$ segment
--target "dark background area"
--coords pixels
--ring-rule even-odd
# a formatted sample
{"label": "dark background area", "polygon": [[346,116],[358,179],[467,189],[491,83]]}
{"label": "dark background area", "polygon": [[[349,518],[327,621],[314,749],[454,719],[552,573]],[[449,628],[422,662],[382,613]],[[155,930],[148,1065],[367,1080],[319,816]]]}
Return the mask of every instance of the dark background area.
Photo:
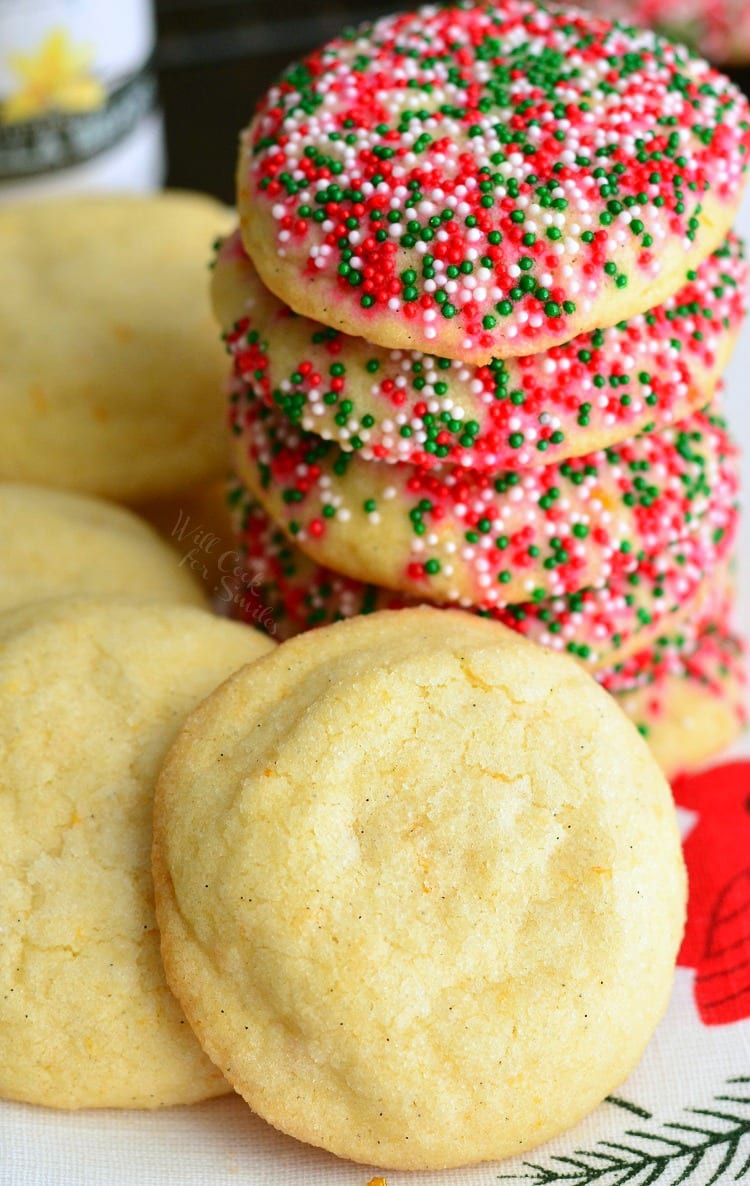
{"label": "dark background area", "polygon": [[[333,0],[201,0],[156,0],[159,40],[156,63],[159,79],[161,104],[165,113],[169,169],[167,184],[210,192],[226,201],[233,202],[233,176],[238,132],[248,123],[257,99],[288,62],[321,44],[348,25],[402,8],[415,7],[417,0],[393,0],[377,3],[344,3]],[[750,69],[728,71],[750,95]]]}
{"label": "dark background area", "polygon": [[333,0],[243,0],[156,0],[159,41],[156,60],[162,108],[165,112],[169,171],[166,184],[209,191],[226,201],[233,201],[235,155],[238,132],[248,123],[257,99],[289,62],[333,37],[346,26],[411,5],[408,0],[373,3],[338,3]]}

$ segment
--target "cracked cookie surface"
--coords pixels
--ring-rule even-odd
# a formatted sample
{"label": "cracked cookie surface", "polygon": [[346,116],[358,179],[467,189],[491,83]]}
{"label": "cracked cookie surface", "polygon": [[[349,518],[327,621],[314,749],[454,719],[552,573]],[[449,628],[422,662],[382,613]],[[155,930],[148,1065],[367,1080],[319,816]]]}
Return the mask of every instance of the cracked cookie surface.
{"label": "cracked cookie surface", "polygon": [[177,552],[155,533],[150,525],[125,508],[105,501],[28,484],[0,482],[0,516],[4,525],[2,567],[0,571],[0,611],[52,597],[78,595],[127,595],[206,607],[206,597]]}
{"label": "cracked cookie surface", "polygon": [[668,788],[642,739],[605,692],[571,661],[533,646],[497,624],[456,611],[422,607],[375,614],[298,636],[227,682],[189,717],[162,770],[155,801],[154,880],[166,973],[201,1041],[251,1107],[284,1131],[349,1158],[389,1167],[440,1167],[493,1158],[531,1146],[572,1124],[623,1079],[638,1058],[667,1000],[682,923],[685,891],[680,845]]}
{"label": "cracked cookie surface", "polygon": [[160,762],[189,709],[241,664],[269,650],[273,644],[256,633],[192,608],[93,598],[46,603],[0,614],[0,879],[0,1096],[57,1107],[151,1107],[192,1102],[230,1090],[200,1048],[164,980],[153,902],[150,857],[152,795]]}

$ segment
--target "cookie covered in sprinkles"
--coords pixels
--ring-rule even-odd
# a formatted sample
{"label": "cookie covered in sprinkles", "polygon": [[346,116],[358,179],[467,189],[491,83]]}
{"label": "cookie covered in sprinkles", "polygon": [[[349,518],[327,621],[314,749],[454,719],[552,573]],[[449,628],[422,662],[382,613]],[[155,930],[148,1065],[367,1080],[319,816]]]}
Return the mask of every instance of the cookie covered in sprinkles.
{"label": "cookie covered in sprinkles", "polygon": [[743,640],[726,626],[726,617],[708,622],[693,641],[681,635],[660,639],[651,651],[634,657],[602,681],[644,736],[665,774],[671,779],[696,769],[735,740],[747,722],[747,655]]}
{"label": "cookie covered in sprinkles", "polygon": [[312,434],[302,432],[247,390],[233,406],[235,467],[256,498],[307,554],[326,566],[366,581],[434,601],[450,601],[484,607],[571,593],[633,571],[641,558],[656,555],[673,540],[694,535],[705,521],[712,531],[725,530],[732,517],[738,489],[737,452],[720,417],[699,411],[672,428],[637,437],[606,450],[535,469],[486,472],[458,468],[427,470],[416,466],[363,460]]}
{"label": "cookie covered in sprinkles", "polygon": [[686,274],[721,243],[735,216],[745,184],[750,146],[750,107],[737,87],[693,53],[651,32],[610,23],[575,9],[539,7],[533,0],[504,0],[483,6],[466,2],[388,17],[339,37],[287,70],[261,103],[242,143],[238,172],[238,203],[245,245],[265,283],[296,311],[385,346],[433,351],[471,363],[533,353],[644,311],[678,291]]}
{"label": "cookie covered in sprinkles", "polygon": [[263,285],[236,232],[221,245],[212,279],[213,302],[237,376],[293,422],[369,459],[403,461],[426,467],[450,463],[484,470],[542,465],[605,447],[648,428],[672,424],[709,400],[731,354],[745,312],[748,269],[741,240],[733,234],[696,270],[688,269],[679,292],[657,307],[606,330],[597,330],[537,354],[475,366],[417,351],[387,350],[295,314]]}
{"label": "cookie covered in sprinkles", "polygon": [[745,0],[578,0],[582,7],[595,10],[609,18],[652,27],[674,39],[685,43],[715,62],[746,64],[750,58],[750,7]]}
{"label": "cookie covered in sprinkles", "polygon": [[[675,541],[655,558],[642,560],[634,571],[599,588],[586,588],[565,596],[538,599],[475,612],[493,618],[544,647],[566,653],[594,672],[618,665],[688,619],[696,630],[719,613],[716,588],[722,584],[737,535],[738,513],[735,508],[726,531],[714,530],[705,523],[696,535],[685,541]],[[234,616],[257,623],[259,604],[269,609],[275,638],[284,639],[311,628],[361,614],[413,605],[418,599],[349,577],[315,562],[302,552],[268,517],[236,479],[229,491],[245,572],[232,608]]]}

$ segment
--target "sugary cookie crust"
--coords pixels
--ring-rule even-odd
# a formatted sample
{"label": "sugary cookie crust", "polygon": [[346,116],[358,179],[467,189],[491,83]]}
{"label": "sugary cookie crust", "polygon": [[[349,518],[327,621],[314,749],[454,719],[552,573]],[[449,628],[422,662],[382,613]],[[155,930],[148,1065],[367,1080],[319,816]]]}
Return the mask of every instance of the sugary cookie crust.
{"label": "sugary cookie crust", "polygon": [[738,454],[719,417],[698,412],[674,427],[617,444],[608,450],[525,471],[476,472],[459,468],[426,470],[417,466],[365,460],[291,424],[246,388],[232,396],[230,422],[234,432],[230,455],[239,474],[270,515],[317,562],[350,576],[427,600],[458,602],[484,608],[565,595],[613,581],[635,569],[642,557],[654,557],[677,538],[685,539],[709,525],[711,532],[724,531],[733,516],[738,487]]}
{"label": "sugary cookie crust", "polygon": [[232,679],[191,716],[162,770],[155,808],[154,874],[165,967],[200,1039],[251,1107],[286,1132],[346,1157],[387,1167],[436,1168],[495,1158],[535,1145],[574,1122],[628,1075],[666,1003],[683,919],[685,886],[679,839],[668,788],[645,745],[612,700],[573,664],[524,643],[495,623],[425,607],[361,618],[298,637]]}
{"label": "sugary cookie crust", "polygon": [[0,1097],[61,1108],[103,1107],[146,1108],[192,1102],[228,1091],[228,1085],[200,1048],[166,984],[160,958],[150,868],[152,793],[160,763],[187,713],[237,667],[270,650],[272,644],[256,632],[193,608],[139,603],[121,599],[93,598],[42,603],[0,615],[0,873]]}
{"label": "sugary cookie crust", "polygon": [[728,361],[745,312],[748,271],[741,242],[734,234],[694,272],[689,270],[678,293],[660,306],[607,330],[598,330],[541,353],[477,367],[416,351],[389,350],[340,333],[293,312],[263,286],[235,231],[221,246],[212,277],[213,302],[237,376],[304,430],[313,431],[366,459],[404,461],[424,466],[452,463],[485,470],[545,465],[606,447],[652,426],[665,428],[710,400]]}
{"label": "sugary cookie crust", "polygon": [[221,391],[224,355],[217,341],[205,285],[213,240],[231,229],[230,212],[208,196],[170,191],[156,195],[94,194],[2,206],[0,213],[0,479],[48,485],[132,502],[180,490],[224,474],[224,450]]}
{"label": "sugary cookie crust", "polygon": [[299,313],[387,347],[432,351],[469,363],[533,353],[642,312],[673,295],[686,274],[719,245],[734,220],[745,182],[750,142],[750,110],[738,87],[688,51],[649,32],[620,27],[573,9],[546,9],[529,0],[506,0],[493,6],[464,3],[389,17],[345,34],[290,68],[267,94],[242,141],[238,172],[238,199],[243,241],[266,285]]}
{"label": "sugary cookie crust", "polygon": [[0,483],[0,521],[3,525],[2,559],[0,563],[0,611],[47,598],[84,594],[99,595],[116,594],[207,607],[207,598],[176,551],[167,545],[148,524],[123,507],[77,494],[24,484]]}

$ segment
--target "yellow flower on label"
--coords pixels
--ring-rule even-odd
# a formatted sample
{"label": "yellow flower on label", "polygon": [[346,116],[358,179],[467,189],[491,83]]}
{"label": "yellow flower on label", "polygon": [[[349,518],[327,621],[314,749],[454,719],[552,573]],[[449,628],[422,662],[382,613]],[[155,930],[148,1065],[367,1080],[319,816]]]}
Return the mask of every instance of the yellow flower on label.
{"label": "yellow flower on label", "polygon": [[88,46],[73,45],[66,30],[62,28],[52,29],[35,53],[16,53],[9,56],[8,63],[21,82],[18,89],[10,95],[2,105],[2,120],[7,123],[24,122],[51,111],[82,112],[93,110],[101,106],[105,99],[105,89],[89,70],[94,53]]}

